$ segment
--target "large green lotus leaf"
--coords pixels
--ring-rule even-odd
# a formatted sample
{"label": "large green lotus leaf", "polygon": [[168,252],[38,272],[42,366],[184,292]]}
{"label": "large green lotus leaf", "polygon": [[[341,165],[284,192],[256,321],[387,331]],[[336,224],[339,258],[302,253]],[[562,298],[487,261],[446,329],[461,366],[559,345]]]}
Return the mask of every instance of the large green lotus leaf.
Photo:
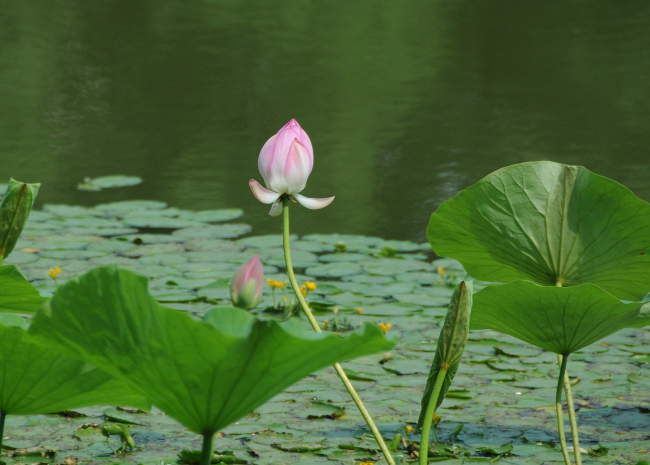
{"label": "large green lotus leaf", "polygon": [[471,276],[477,279],[494,282],[509,282],[517,280],[528,280],[544,285],[555,285],[559,282],[566,286],[591,283],[622,299],[640,301],[650,290],[650,204],[640,199],[619,183],[592,173],[585,168],[544,161],[516,164],[496,171],[441,205],[431,218],[427,232],[428,239],[436,254],[453,258],[461,262]]}
{"label": "large green lotus leaf", "polygon": [[418,421],[418,427],[422,427],[426,418],[426,414],[434,388],[441,370],[446,369],[445,377],[437,401],[436,409],[440,406],[444,399],[458,370],[463,352],[467,341],[472,307],[473,282],[461,281],[454,290],[440,335],[438,339],[436,351],[429,374],[421,402],[421,409]]}
{"label": "large green lotus leaf", "polygon": [[49,413],[92,405],[126,405],[142,408],[149,408],[148,402],[139,394],[123,382],[92,366],[69,356],[32,336],[25,331],[27,325],[19,316],[11,314],[0,314],[0,410],[10,415],[25,415]]}
{"label": "large green lotus leaf", "polygon": [[0,269],[0,312],[11,312],[29,314],[35,313],[41,306],[45,300],[39,293],[22,275],[14,265],[2,265]]}
{"label": "large green lotus leaf", "polygon": [[587,284],[571,287],[558,287],[542,286],[526,281],[516,281],[508,284],[488,286],[475,294],[470,329],[493,329],[498,330],[539,347],[563,355],[568,355],[626,327],[637,325],[641,303],[624,303],[593,284]]}
{"label": "large green lotus leaf", "polygon": [[393,346],[376,327],[369,324],[345,338],[333,333],[319,334],[270,320],[259,320],[238,309],[216,309],[207,315],[205,322],[199,322],[180,312],[160,306],[147,292],[147,279],[124,270],[107,267],[96,269],[59,287],[53,298],[34,319],[31,331],[56,341],[76,355],[125,380],[138,389],[156,406],[192,430],[202,434],[216,432],[250,412],[290,385],[312,372],[336,362],[388,349]]}

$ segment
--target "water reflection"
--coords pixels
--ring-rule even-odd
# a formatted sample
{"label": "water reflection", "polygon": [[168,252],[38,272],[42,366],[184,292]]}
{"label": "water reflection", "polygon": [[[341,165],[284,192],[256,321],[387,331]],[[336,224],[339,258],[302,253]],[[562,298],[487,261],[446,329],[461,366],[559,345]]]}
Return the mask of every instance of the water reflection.
{"label": "water reflection", "polygon": [[[582,165],[626,184],[641,197],[650,201],[648,145],[650,51],[650,4],[636,0],[620,4],[602,1],[550,7],[543,2],[382,2],[251,2],[95,1],[57,1],[36,5],[31,2],[9,2],[0,12],[0,103],[0,156],[6,177],[44,182],[39,202],[96,203],[131,198],[159,198],[179,207],[199,209],[242,206],[256,233],[279,232],[280,224],[249,194],[247,180],[257,176],[256,159],[263,142],[294,116],[313,140],[317,160],[305,196],[338,195],[331,207],[315,212],[295,208],[295,233],[326,232],[357,233],[422,241],[430,212],[454,193],[505,164],[542,159]],[[132,188],[94,193],[74,190],[83,177],[119,173],[144,176],[146,183]]]}

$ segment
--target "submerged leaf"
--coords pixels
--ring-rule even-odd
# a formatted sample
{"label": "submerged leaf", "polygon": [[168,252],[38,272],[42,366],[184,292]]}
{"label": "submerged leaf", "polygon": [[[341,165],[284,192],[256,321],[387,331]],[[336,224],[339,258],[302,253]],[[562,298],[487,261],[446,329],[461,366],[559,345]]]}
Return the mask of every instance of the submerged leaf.
{"label": "submerged leaf", "polygon": [[207,434],[216,432],[250,412],[281,391],[308,374],[333,363],[388,349],[393,346],[376,327],[370,324],[344,338],[335,334],[316,334],[291,321],[281,324],[273,320],[263,321],[253,318],[243,310],[218,308],[208,313],[204,322],[199,322],[182,313],[161,306],[147,293],[147,279],[127,271],[106,267],[96,269],[61,286],[46,307],[35,318],[32,327],[33,332],[56,341],[74,354],[123,379],[150,399],[153,404],[195,432]]}
{"label": "submerged leaf", "polygon": [[421,402],[421,410],[418,422],[418,427],[422,427],[436,381],[440,373],[441,369],[446,370],[445,379],[438,397],[436,408],[442,403],[458,369],[467,339],[470,322],[470,316],[472,309],[472,298],[473,282],[461,281],[457,286],[452,296],[442,329],[439,336],[436,352],[431,367],[425,390]]}

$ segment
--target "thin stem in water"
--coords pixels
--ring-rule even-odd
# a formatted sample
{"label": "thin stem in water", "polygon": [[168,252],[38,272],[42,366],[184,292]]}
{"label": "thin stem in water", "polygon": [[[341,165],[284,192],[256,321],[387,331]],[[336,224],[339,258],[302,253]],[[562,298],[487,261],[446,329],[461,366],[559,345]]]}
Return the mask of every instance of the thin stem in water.
{"label": "thin stem in water", "polygon": [[431,426],[438,401],[439,395],[445,379],[448,370],[444,369],[441,369],[438,374],[428,405],[424,420],[420,444],[420,448],[419,465],[427,465],[428,461],[428,454],[429,438]]}
{"label": "thin stem in water", "polygon": [[213,455],[213,449],[214,433],[204,433],[203,436],[201,459],[200,465],[210,465]]}
{"label": "thin stem in water", "polygon": [[558,429],[561,447],[564,459],[566,465],[571,465],[567,446],[565,436],[563,419],[562,398],[562,392],[568,357],[564,356],[562,359],[556,392],[556,411],[558,422]]}
{"label": "thin stem in water", "polygon": [[4,428],[6,416],[7,415],[4,411],[0,411],[0,453],[1,455],[3,441],[4,437]]}
{"label": "thin stem in water", "polygon": [[[580,465],[582,464],[579,440],[579,434],[572,390],[568,370],[565,370],[564,383],[564,389],[567,402],[567,408],[570,422],[576,465]],[[562,359],[562,355],[558,355],[558,362],[561,363]]]}
{"label": "thin stem in water", "polygon": [[[289,230],[289,200],[286,196],[283,200],[283,240],[284,254],[287,271],[292,288],[306,316],[315,332],[320,333],[322,332],[304,297],[300,291],[299,286],[296,280],[291,260],[289,240],[290,235]],[[377,442],[389,465],[396,465],[394,460],[381,434],[361,399],[339,363],[335,363],[334,368],[356,405],[373,434]]]}

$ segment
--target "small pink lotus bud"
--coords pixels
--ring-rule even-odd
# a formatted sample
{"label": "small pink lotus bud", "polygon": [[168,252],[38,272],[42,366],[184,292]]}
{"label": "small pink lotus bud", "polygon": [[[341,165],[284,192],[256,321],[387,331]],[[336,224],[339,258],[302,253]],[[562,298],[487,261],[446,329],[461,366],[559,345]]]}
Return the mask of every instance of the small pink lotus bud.
{"label": "small pink lotus bud", "polygon": [[234,306],[249,310],[255,307],[261,301],[264,278],[263,267],[258,253],[253,258],[239,268],[233,278],[231,285],[231,299]]}

